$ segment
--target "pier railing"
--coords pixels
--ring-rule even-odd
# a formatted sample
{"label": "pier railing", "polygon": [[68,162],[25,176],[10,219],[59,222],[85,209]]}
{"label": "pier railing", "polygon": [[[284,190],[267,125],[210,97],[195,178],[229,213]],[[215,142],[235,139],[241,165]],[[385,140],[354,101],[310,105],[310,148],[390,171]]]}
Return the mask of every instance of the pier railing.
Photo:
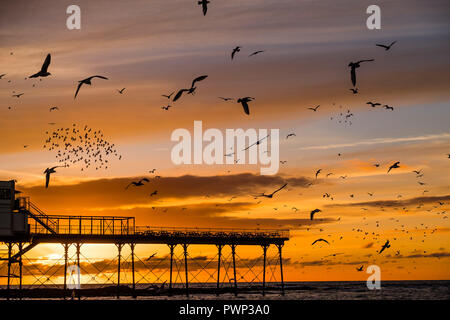
{"label": "pier railing", "polygon": [[[171,227],[135,226],[135,222],[133,217],[78,216],[61,216],[47,215],[51,220],[55,222],[52,229],[58,234],[75,235],[75,234],[88,235],[130,235],[143,236],[166,237],[201,237],[224,238],[237,238],[241,237],[252,238],[289,238],[289,230],[267,229],[217,228],[195,228]],[[49,229],[34,221],[30,226],[30,232],[33,234],[50,234]]]}
{"label": "pier railing", "polygon": [[186,228],[178,227],[180,228],[173,227],[169,228],[159,227],[152,227],[148,226],[142,227],[136,227],[136,234],[160,236],[189,237],[246,237],[250,238],[255,237],[282,238],[289,238],[289,230],[267,229],[246,229],[224,228]]}

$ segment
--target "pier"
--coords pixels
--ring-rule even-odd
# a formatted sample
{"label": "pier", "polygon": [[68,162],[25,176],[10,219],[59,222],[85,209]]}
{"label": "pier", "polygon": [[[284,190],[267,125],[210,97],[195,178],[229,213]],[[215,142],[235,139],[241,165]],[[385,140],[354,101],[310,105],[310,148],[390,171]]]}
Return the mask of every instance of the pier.
{"label": "pier", "polygon": [[[184,294],[188,296],[205,290],[191,285],[197,279],[190,274],[189,265],[192,259],[189,254],[189,248],[193,246],[214,246],[217,254],[207,265],[210,270],[214,262],[215,274],[209,274],[208,281],[215,284],[214,291],[219,295],[226,292],[232,292],[236,295],[245,288],[249,288],[249,281],[241,281],[244,277],[238,277],[237,270],[238,249],[242,246],[253,246],[262,254],[262,280],[259,285],[254,287],[264,295],[267,289],[267,252],[270,247],[276,247],[277,271],[279,275],[279,288],[284,295],[283,265],[282,250],[285,241],[289,240],[289,230],[206,228],[168,228],[145,226],[136,226],[134,217],[70,215],[47,215],[26,197],[15,197],[14,181],[0,181],[0,240],[6,247],[2,254],[0,250],[0,262],[7,263],[7,273],[0,276],[7,278],[6,290],[0,290],[0,297],[26,297],[29,290],[24,289],[23,278],[23,260],[26,254],[40,244],[60,244],[64,250],[64,278],[62,287],[47,291],[54,295],[67,297],[73,287],[72,283],[68,283],[68,269],[70,264],[80,270],[83,244],[113,244],[117,248],[115,281],[116,293],[118,299],[122,293],[135,297],[139,294],[146,294],[145,290],[136,288],[136,263],[142,268],[146,263],[135,254],[136,246],[143,246],[151,244],[166,245],[169,250],[167,265],[168,279],[157,284],[148,284],[159,294]],[[129,283],[121,283],[121,274],[125,266],[130,270],[131,278]],[[80,288],[80,277],[78,274],[78,286],[75,286],[78,298],[87,290]],[[182,287],[175,288],[175,277],[180,278],[181,273],[184,279]],[[68,253],[70,248],[75,249],[75,258],[71,260]],[[124,252],[125,248],[129,253],[125,262]],[[178,258],[175,253],[177,249],[182,251]],[[224,254],[226,248],[230,253],[226,258]],[[253,270],[254,266],[248,266],[249,272]],[[49,279],[53,274],[44,274]],[[224,263],[229,261],[229,269]],[[211,292],[212,288],[210,285],[207,291]],[[254,279],[260,279],[257,274]],[[275,273],[273,267],[270,272]]]}

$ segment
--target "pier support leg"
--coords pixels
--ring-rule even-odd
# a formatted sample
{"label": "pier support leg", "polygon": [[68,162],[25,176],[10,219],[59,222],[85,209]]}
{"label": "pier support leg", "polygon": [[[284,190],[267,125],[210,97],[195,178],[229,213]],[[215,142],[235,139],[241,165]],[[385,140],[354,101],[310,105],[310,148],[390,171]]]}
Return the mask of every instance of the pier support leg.
{"label": "pier support leg", "polygon": [[11,299],[10,298],[10,286],[11,268],[11,264],[12,248],[12,244],[10,243],[7,244],[8,248],[8,258],[7,275],[7,300]]}
{"label": "pier support leg", "polygon": [[176,245],[172,244],[169,244],[170,254],[170,265],[169,282],[169,296],[173,295],[172,294],[172,277],[173,265],[173,261],[174,249]]}
{"label": "pier support leg", "polygon": [[267,250],[269,246],[270,245],[262,245],[263,251],[263,282],[262,295],[265,296],[266,274],[266,262]]}
{"label": "pier support leg", "polygon": [[237,296],[237,283],[236,266],[235,251],[236,245],[232,244],[234,245],[229,245],[231,246],[232,254],[233,265],[234,281],[235,296]]}
{"label": "pier support leg", "polygon": [[63,243],[64,249],[64,283],[63,287],[64,293],[64,299],[66,298],[67,294],[67,276],[68,258],[68,250],[70,245],[66,243],[64,245]]}
{"label": "pier support leg", "polygon": [[135,268],[134,251],[135,245],[136,244],[132,243],[130,245],[131,252],[132,272],[132,282],[133,298],[136,298],[135,278]]}
{"label": "pier support leg", "polygon": [[189,285],[188,272],[188,268],[187,257],[188,253],[187,250],[188,246],[187,244],[183,244],[184,253],[185,267],[185,273],[186,291],[186,296],[189,297]]}
{"label": "pier support leg", "polygon": [[219,295],[220,291],[220,274],[221,260],[222,246],[220,243],[218,246],[217,244],[218,252],[218,258],[217,281],[217,296]]}
{"label": "pier support leg", "polygon": [[[19,289],[20,299],[22,299],[22,282],[23,268],[22,255],[20,255],[19,258]],[[19,252],[21,252],[23,248],[23,243],[19,243]]]}
{"label": "pier support leg", "polygon": [[[78,278],[78,285],[81,285],[81,276],[80,259],[80,253],[81,245],[80,243],[76,243],[76,249],[77,263],[78,271],[80,271],[77,276]],[[78,293],[77,291],[78,300],[80,300],[81,299],[80,294],[80,289],[77,289]]]}
{"label": "pier support leg", "polygon": [[123,244],[118,243],[120,244],[116,244],[116,245],[118,249],[118,263],[117,267],[118,267],[117,287],[117,299],[121,298],[120,297],[120,272],[121,256],[121,252],[123,245]]}
{"label": "pier support leg", "polygon": [[282,250],[283,244],[278,244],[277,247],[278,247],[279,255],[280,270],[281,282],[281,292],[283,296],[285,294],[284,285],[283,269],[282,256]]}

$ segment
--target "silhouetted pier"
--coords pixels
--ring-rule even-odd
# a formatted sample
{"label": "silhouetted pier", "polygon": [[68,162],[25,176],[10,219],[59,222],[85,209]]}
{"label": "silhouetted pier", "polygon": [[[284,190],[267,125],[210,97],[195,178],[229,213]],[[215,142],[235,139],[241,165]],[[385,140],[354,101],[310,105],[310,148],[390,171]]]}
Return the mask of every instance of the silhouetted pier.
{"label": "silhouetted pier", "polygon": [[[18,282],[17,290],[22,291],[23,265],[22,256],[41,243],[50,243],[61,244],[64,249],[64,296],[67,292],[67,270],[69,262],[68,250],[71,245],[75,246],[76,252],[76,266],[80,269],[80,260],[81,248],[83,244],[115,244],[117,248],[117,297],[122,293],[120,279],[123,246],[129,246],[131,261],[131,293],[134,297],[140,291],[136,289],[135,272],[135,248],[137,244],[166,244],[170,250],[168,294],[174,293],[173,278],[174,250],[178,245],[183,249],[184,265],[184,278],[185,294],[189,296],[188,247],[192,245],[214,245],[217,249],[217,269],[216,285],[217,293],[223,292],[220,287],[221,283],[220,279],[221,265],[223,256],[222,252],[225,247],[229,247],[231,251],[233,274],[232,282],[235,295],[239,292],[236,271],[236,247],[241,246],[258,246],[262,248],[263,264],[261,293],[265,295],[266,285],[266,268],[267,250],[272,245],[276,246],[278,250],[279,268],[281,280],[281,290],[284,294],[282,249],[285,241],[289,240],[289,230],[202,228],[166,228],[142,226],[135,226],[135,217],[99,216],[83,216],[47,215],[35,205],[26,197],[15,198],[14,181],[0,182],[0,241],[7,245],[6,256],[0,259],[8,262],[7,276],[7,293],[10,292],[12,278]],[[18,274],[12,272],[12,265],[18,265]]]}

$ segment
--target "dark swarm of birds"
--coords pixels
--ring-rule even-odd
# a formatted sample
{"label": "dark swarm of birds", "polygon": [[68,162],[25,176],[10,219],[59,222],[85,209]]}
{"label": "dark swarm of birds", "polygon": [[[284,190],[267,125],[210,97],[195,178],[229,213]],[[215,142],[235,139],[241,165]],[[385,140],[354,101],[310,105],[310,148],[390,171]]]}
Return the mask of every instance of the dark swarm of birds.
{"label": "dark swarm of birds", "polygon": [[70,127],[53,129],[53,131],[46,131],[47,136],[43,148],[56,153],[56,160],[60,163],[64,164],[66,168],[77,164],[81,164],[81,172],[91,167],[96,170],[109,168],[111,159],[115,157],[121,161],[122,157],[118,152],[115,145],[106,140],[105,136],[101,130],[95,130],[87,125],[79,127],[75,123]]}

